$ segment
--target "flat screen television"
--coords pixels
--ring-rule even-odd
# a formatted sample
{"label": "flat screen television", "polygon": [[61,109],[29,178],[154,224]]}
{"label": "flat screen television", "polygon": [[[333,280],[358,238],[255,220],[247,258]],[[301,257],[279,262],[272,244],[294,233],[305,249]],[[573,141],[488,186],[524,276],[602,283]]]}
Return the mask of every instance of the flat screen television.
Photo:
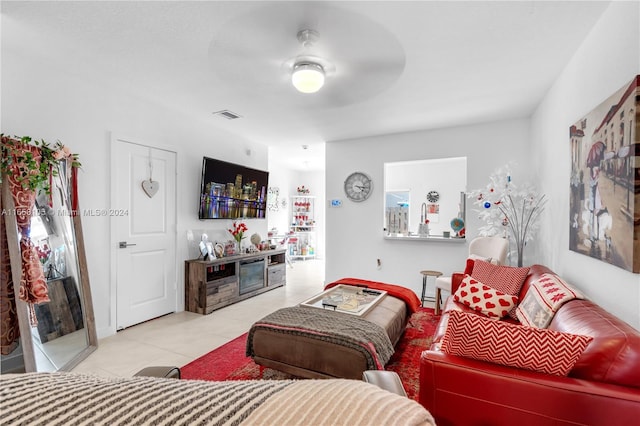
{"label": "flat screen television", "polygon": [[199,219],[227,219],[266,218],[266,201],[269,172],[255,169],[207,157],[203,157],[199,211]]}

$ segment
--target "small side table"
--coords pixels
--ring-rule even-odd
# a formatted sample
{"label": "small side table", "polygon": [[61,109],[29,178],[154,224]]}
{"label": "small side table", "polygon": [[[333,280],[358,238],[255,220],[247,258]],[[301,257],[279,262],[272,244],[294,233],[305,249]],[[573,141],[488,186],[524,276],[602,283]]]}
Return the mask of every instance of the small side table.
{"label": "small side table", "polygon": [[427,282],[429,277],[433,277],[436,279],[444,274],[440,271],[430,270],[424,270],[419,272],[423,275],[423,279],[421,301],[422,306],[424,306],[424,301],[436,301],[435,298],[428,298],[425,296],[426,292]]}

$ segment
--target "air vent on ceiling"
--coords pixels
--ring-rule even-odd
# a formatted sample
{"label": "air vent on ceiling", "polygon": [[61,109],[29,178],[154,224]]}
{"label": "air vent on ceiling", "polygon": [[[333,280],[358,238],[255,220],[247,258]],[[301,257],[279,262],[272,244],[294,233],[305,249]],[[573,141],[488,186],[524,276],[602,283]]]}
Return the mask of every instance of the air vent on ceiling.
{"label": "air vent on ceiling", "polygon": [[240,115],[228,110],[222,110],[214,112],[213,111],[213,115],[215,115],[223,117],[230,120],[237,119],[241,117]]}

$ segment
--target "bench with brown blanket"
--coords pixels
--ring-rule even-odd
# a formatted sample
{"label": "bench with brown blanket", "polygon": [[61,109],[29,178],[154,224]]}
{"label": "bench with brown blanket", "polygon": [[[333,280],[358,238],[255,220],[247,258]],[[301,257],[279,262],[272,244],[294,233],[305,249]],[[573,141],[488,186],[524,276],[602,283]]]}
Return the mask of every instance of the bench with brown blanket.
{"label": "bench with brown blanket", "polygon": [[[403,287],[363,280],[345,279],[327,285],[327,289],[339,283],[363,286],[384,290],[390,292],[377,305],[361,317],[355,317],[349,314],[306,307],[285,308],[267,316],[253,325],[249,333],[247,343],[247,355],[253,357],[255,363],[299,377],[308,378],[339,378],[361,379],[363,371],[373,369],[382,369],[393,353],[393,348],[402,335],[410,315],[419,305],[417,297],[413,292]],[[394,294],[404,299],[390,295]]]}

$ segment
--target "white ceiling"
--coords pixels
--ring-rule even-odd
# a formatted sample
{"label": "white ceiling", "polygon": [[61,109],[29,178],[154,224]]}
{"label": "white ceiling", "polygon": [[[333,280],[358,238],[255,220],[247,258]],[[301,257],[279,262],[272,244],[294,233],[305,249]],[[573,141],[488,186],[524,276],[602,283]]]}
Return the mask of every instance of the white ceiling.
{"label": "white ceiling", "polygon": [[[82,2],[2,2],[2,19],[20,22],[47,34],[46,41],[37,47],[39,53],[74,70],[119,85],[128,85],[131,91],[186,113],[209,121],[246,139],[268,145],[276,155],[287,158],[291,167],[306,170],[323,166],[323,142],[365,136],[444,127],[529,116],[609,4],[597,1],[434,1],[272,2],[268,1]],[[298,94],[291,85],[286,65],[302,50],[296,39],[296,31],[308,27],[318,30],[321,38],[314,53],[332,62],[335,70],[328,74],[325,87],[315,95]],[[227,108],[243,117],[229,121],[210,113]]]}

